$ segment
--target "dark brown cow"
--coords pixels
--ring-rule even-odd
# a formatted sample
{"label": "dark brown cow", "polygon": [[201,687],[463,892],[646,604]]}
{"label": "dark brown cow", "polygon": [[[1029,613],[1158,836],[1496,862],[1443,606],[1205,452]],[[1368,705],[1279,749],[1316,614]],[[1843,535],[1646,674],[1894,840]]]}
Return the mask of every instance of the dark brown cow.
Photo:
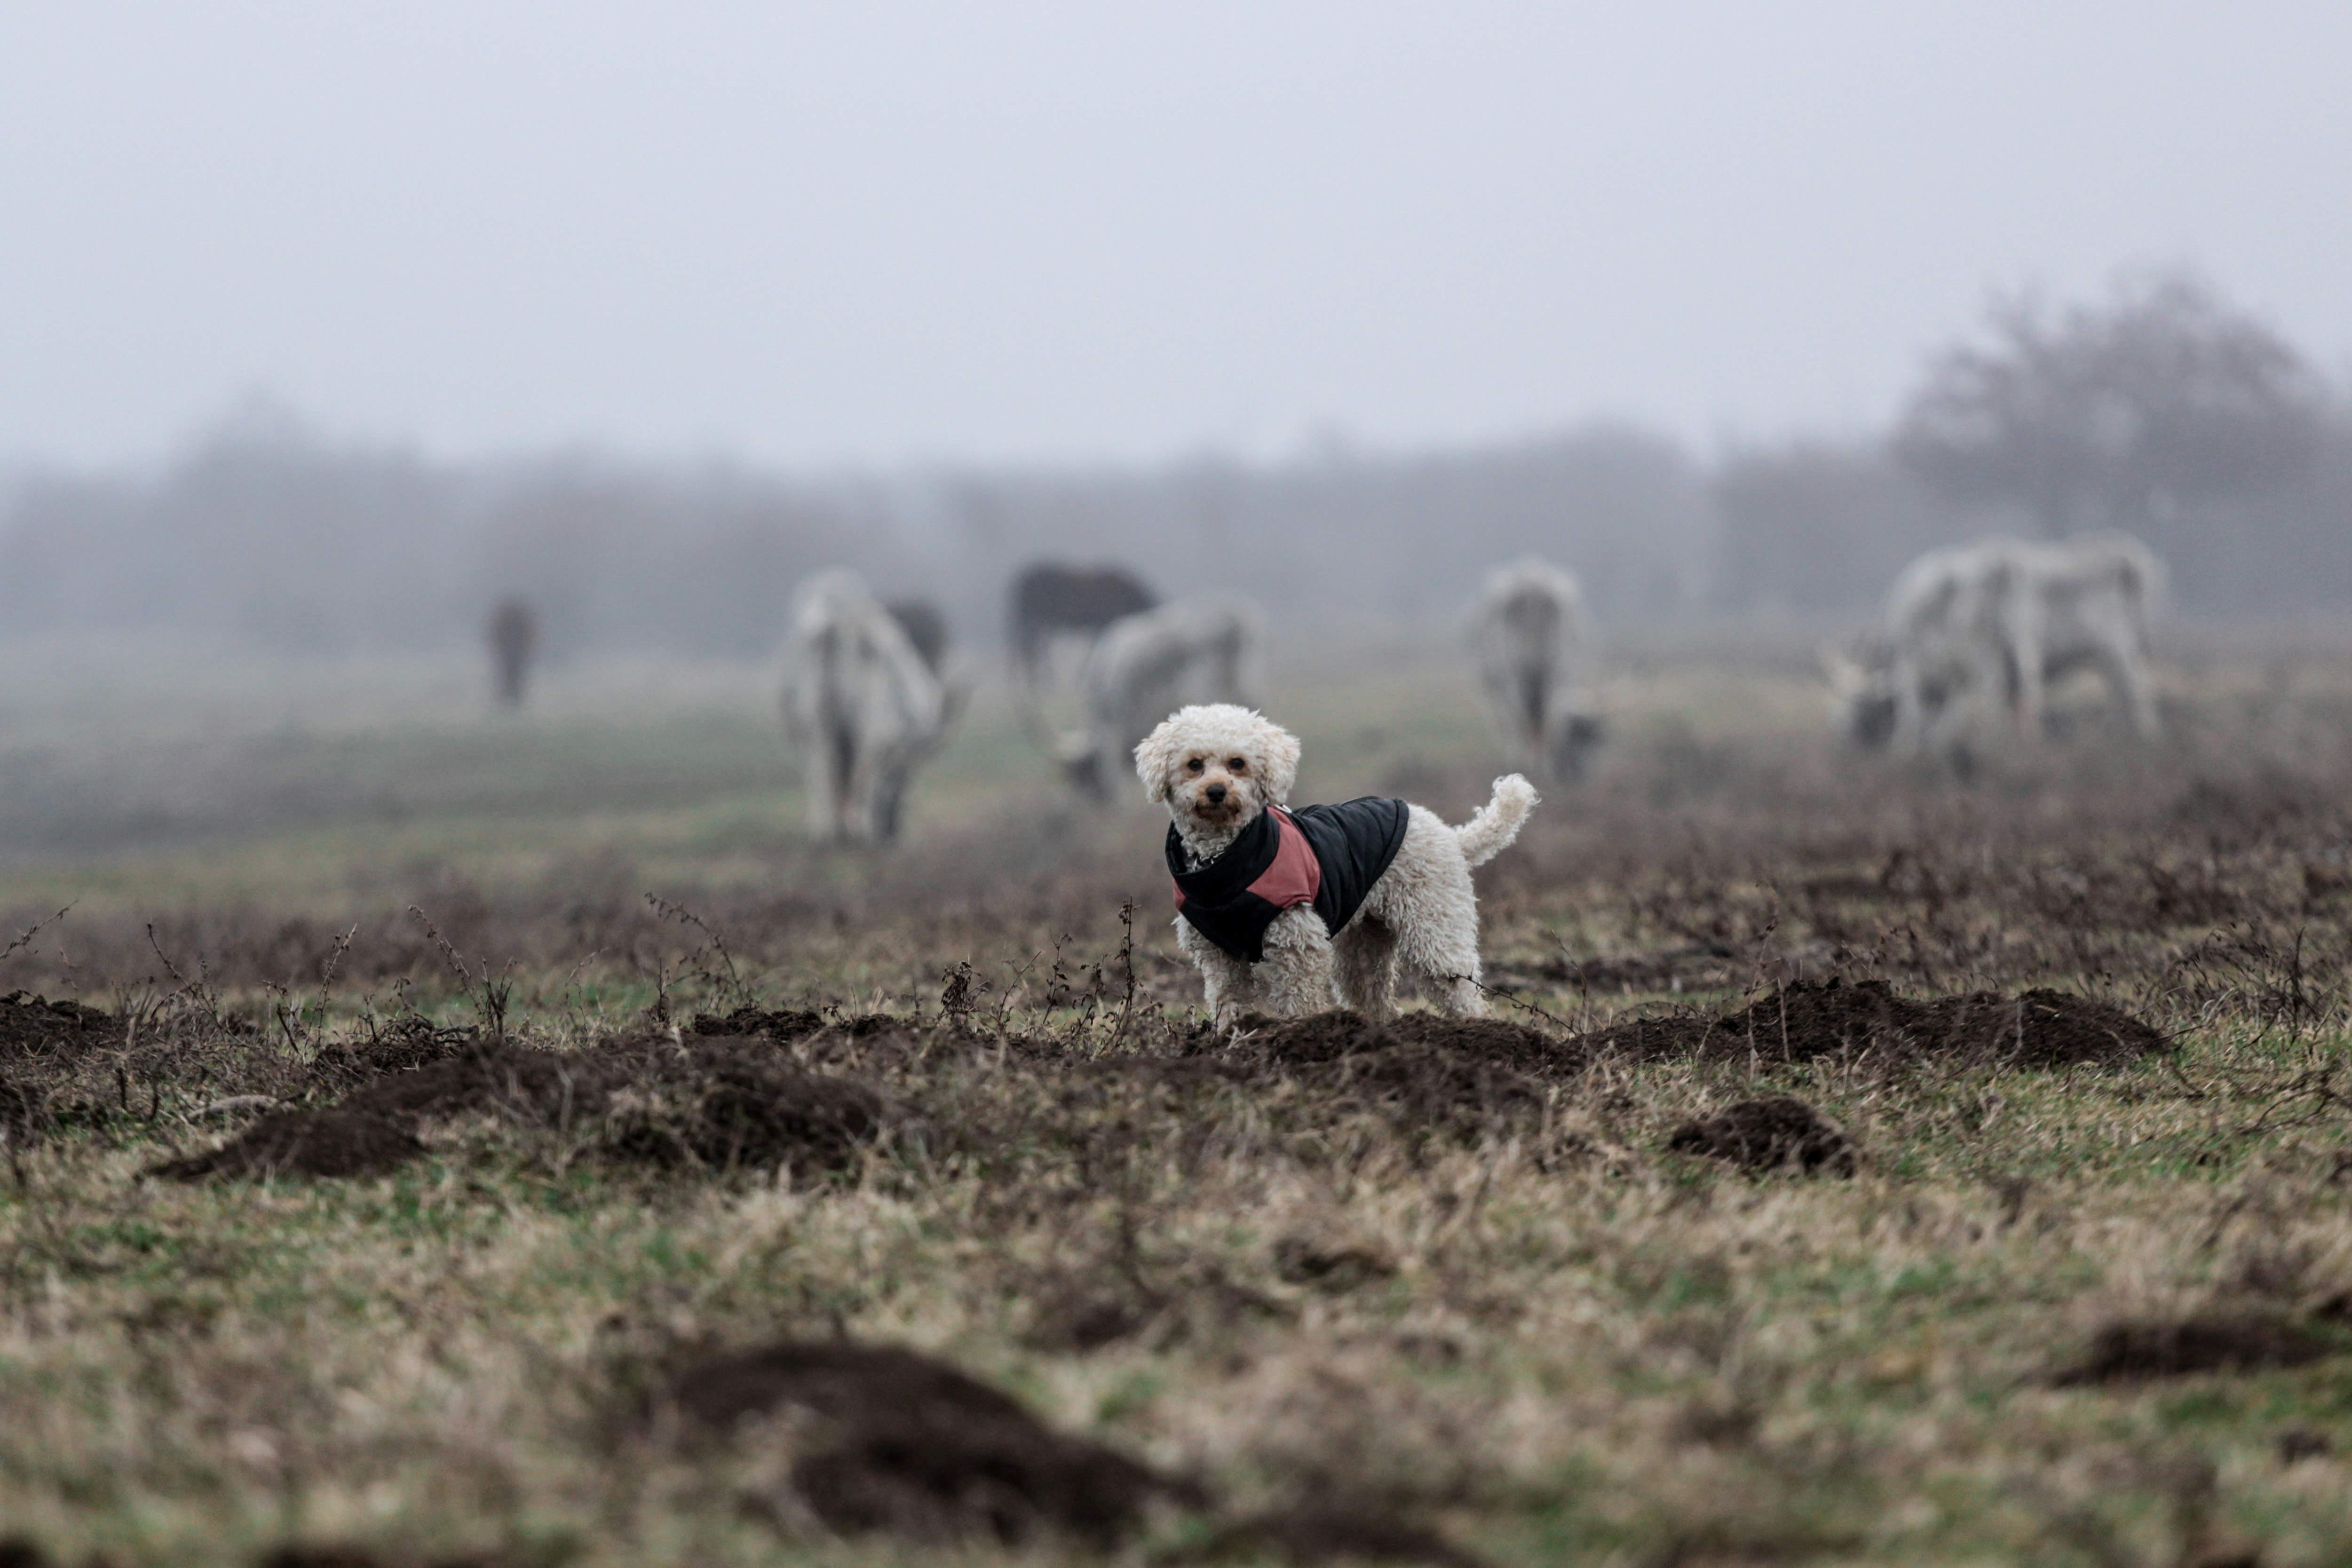
{"label": "dark brown cow", "polygon": [[531,656],[539,637],[537,616],[527,600],[510,595],[498,604],[488,621],[487,635],[491,653],[497,700],[509,710],[522,705]]}
{"label": "dark brown cow", "polygon": [[1131,574],[1114,566],[1081,567],[1042,562],[1024,570],[1013,584],[1011,597],[1011,634],[1014,655],[1025,679],[1034,686],[1039,678],[1041,659],[1055,633],[1081,632],[1092,637],[1123,617],[1155,607],[1158,597]]}

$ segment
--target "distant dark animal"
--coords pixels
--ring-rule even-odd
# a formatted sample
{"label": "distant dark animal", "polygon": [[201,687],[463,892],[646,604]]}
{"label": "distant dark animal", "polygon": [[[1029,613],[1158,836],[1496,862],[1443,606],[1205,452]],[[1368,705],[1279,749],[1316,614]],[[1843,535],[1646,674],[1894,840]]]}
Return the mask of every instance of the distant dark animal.
{"label": "distant dark animal", "polygon": [[1538,773],[1555,784],[1580,778],[1603,729],[1586,685],[1592,637],[1578,583],[1571,575],[1530,556],[1498,570],[1488,579],[1474,622],[1473,639],[1484,685],[1513,766]]}
{"label": "distant dark animal", "polygon": [[1079,633],[1091,639],[1122,618],[1153,608],[1159,602],[1155,595],[1129,573],[1113,566],[1085,568],[1042,562],[1025,568],[1014,581],[1011,592],[1011,635],[1014,657],[1026,683],[1035,686],[1045,651],[1057,633]]}
{"label": "distant dark animal", "polygon": [[1898,574],[1864,659],[1827,647],[1822,655],[1832,690],[1832,712],[1853,742],[1910,756],[1959,752],[1972,721],[1990,710],[2004,710],[2022,738],[2040,738],[2045,683],[2079,668],[2095,668],[2104,676],[2139,736],[2153,741],[2161,732],[2147,664],[2147,616],[2164,586],[2163,566],[2143,545],[2126,536],[2114,535],[2049,543],[1994,537],[1923,555]]}
{"label": "distant dark animal", "polygon": [[530,660],[538,641],[539,628],[536,615],[528,602],[519,597],[509,597],[497,604],[485,628],[492,658],[495,689],[499,704],[509,709],[518,708],[523,703]]}
{"label": "distant dark animal", "polygon": [[[800,752],[808,791],[812,835],[821,839],[877,845],[896,838],[905,797],[916,767],[938,749],[961,704],[962,689],[942,679],[898,615],[875,599],[854,574],[831,570],[809,581],[798,591],[785,661],[782,714],[788,735]],[[944,625],[932,611],[929,628],[944,645]]]}
{"label": "distant dark animal", "polygon": [[949,643],[949,632],[944,615],[933,602],[919,599],[886,600],[883,607],[895,619],[919,655],[935,675],[940,673]]}

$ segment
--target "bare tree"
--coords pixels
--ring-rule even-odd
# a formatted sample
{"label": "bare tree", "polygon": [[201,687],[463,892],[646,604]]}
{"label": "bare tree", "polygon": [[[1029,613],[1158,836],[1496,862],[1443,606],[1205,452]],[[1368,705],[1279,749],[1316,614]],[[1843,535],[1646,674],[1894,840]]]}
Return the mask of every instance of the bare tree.
{"label": "bare tree", "polygon": [[2054,312],[2032,293],[1997,299],[1988,310],[1985,340],[1957,344],[1934,356],[1897,428],[1894,447],[1900,460],[1936,489],[1955,501],[2021,508],[2051,537],[2090,530],[2149,531],[2189,505],[2250,497],[2300,476],[2308,467],[2326,415],[2326,388],[2302,354],[2263,322],[2228,304],[2194,276],[2174,272],[2124,285],[2105,306],[2077,305]]}

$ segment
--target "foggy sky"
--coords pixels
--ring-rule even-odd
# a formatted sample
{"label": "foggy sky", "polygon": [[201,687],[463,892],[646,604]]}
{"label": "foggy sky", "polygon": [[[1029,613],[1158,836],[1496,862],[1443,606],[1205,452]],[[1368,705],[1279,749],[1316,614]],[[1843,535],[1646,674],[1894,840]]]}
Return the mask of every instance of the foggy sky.
{"label": "foggy sky", "polygon": [[2352,353],[2352,14],[2329,4],[1842,4],[968,5],[551,3],[144,5],[16,0],[0,12],[0,457],[90,463],[157,455],[257,388],[330,428],[462,455],[573,442],[803,464],[1153,458],[1208,447],[1276,453],[1329,435],[1387,448],[1492,440],[1606,415],[1654,423],[1699,444],[1880,423],[1929,348],[1968,325],[1990,288],[2039,279],[2063,295],[2098,290],[2119,267],[2189,261],[2338,371]]}

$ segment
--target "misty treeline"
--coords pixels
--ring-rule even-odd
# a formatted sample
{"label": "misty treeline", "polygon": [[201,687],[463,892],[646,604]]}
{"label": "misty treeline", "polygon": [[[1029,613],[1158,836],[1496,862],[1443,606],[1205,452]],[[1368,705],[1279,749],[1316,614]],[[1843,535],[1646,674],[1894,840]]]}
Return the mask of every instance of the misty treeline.
{"label": "misty treeline", "polygon": [[1771,619],[1813,624],[1865,616],[1902,563],[1929,546],[1995,530],[2045,537],[2120,527],[2144,537],[2171,565],[2177,605],[2204,616],[2289,616],[2352,606],[2352,407],[2299,351],[2193,278],[2169,274],[2120,285],[2106,300],[2059,308],[2028,295],[1996,300],[1976,333],[1934,356],[1883,436],[1739,447],[1706,458],[1655,433],[1612,425],[1479,450],[1415,457],[1325,452],[1274,465],[1202,458],[1156,468],[992,469],[792,479],[724,464],[660,466],[584,455],[468,464],[332,442],[268,408],[243,412],[159,471],[21,479],[0,510],[0,637],[175,641],[292,653],[425,652],[479,638],[493,604],[518,594],[535,605],[549,650],[764,657],[779,644],[794,584],[825,565],[855,566],[883,593],[936,598],[969,643],[999,639],[1005,583],[1033,558],[1122,562],[1170,595],[1219,588],[1253,594],[1284,624],[1430,620],[1459,615],[1491,566],[1530,551],[1577,571],[1598,616],[1619,626]]}

